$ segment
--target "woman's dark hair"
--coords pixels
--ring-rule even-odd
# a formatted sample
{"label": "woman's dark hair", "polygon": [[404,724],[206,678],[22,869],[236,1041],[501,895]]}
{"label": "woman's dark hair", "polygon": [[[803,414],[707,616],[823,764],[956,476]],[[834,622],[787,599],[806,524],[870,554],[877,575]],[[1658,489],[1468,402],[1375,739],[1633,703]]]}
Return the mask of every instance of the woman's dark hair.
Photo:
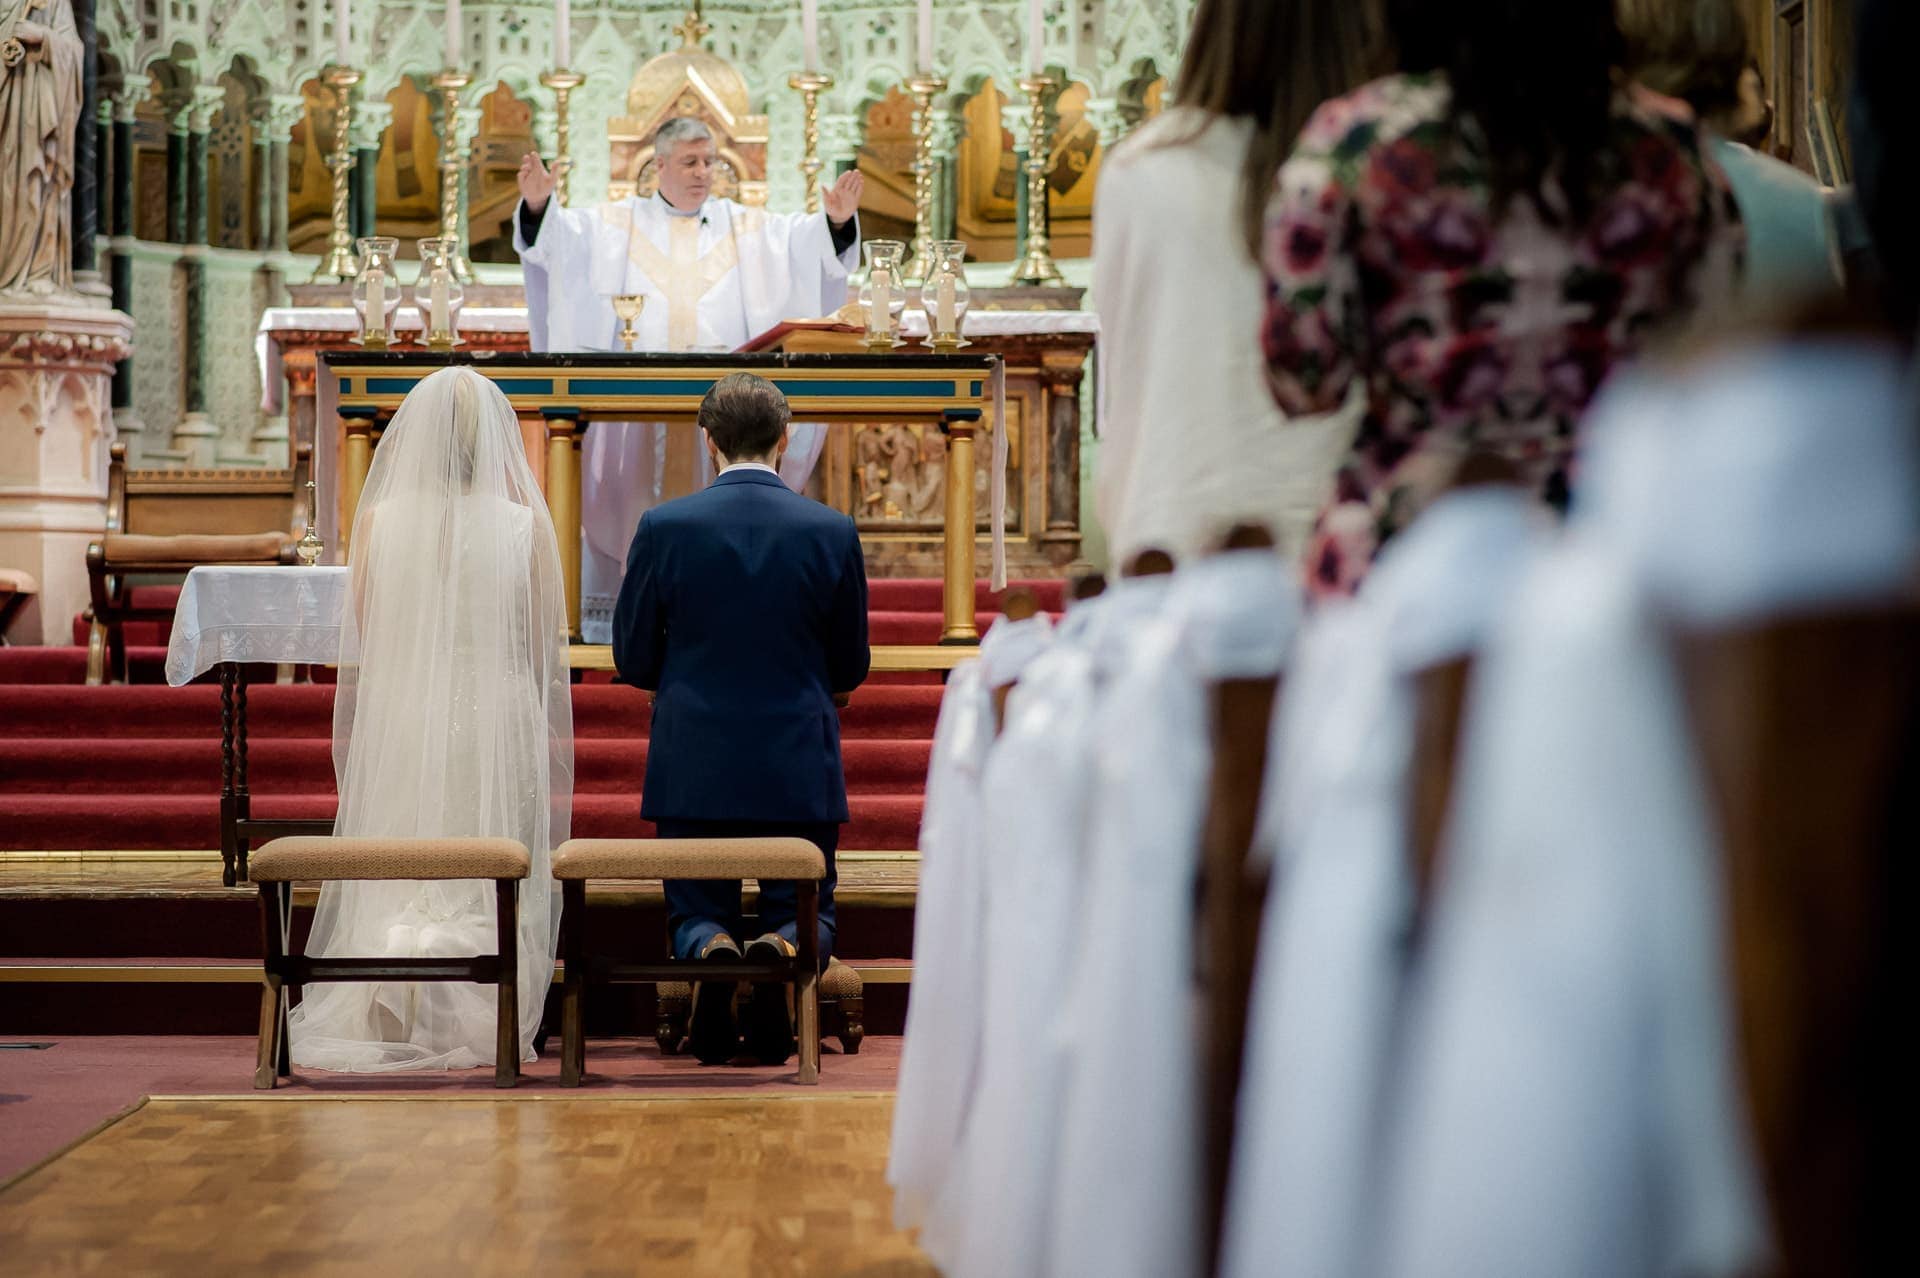
{"label": "woman's dark hair", "polygon": [[[1250,255],[1258,260],[1266,210],[1277,171],[1311,114],[1324,101],[1351,91],[1383,67],[1375,0],[1199,0],[1174,86],[1177,105],[1196,109],[1207,117],[1246,117],[1255,126],[1242,166],[1239,193],[1242,228]],[[1198,130],[1177,141],[1191,141]]]}
{"label": "woman's dark hair", "polygon": [[1452,122],[1462,145],[1484,154],[1496,213],[1520,196],[1533,199],[1542,217],[1551,223],[1585,223],[1598,202],[1602,183],[1601,158],[1610,130],[1615,71],[1622,61],[1622,45],[1612,0],[1386,0],[1389,30],[1407,68],[1445,70],[1450,85]]}

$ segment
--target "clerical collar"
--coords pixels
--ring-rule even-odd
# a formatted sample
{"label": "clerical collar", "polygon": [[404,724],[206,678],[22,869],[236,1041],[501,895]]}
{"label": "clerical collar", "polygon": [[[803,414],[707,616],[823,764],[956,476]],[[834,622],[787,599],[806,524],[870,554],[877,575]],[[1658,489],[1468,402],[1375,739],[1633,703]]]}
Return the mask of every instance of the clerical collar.
{"label": "clerical collar", "polygon": [[682,210],[675,206],[656,190],[655,198],[670,216],[689,218],[701,216],[704,210],[705,203],[691,211]]}

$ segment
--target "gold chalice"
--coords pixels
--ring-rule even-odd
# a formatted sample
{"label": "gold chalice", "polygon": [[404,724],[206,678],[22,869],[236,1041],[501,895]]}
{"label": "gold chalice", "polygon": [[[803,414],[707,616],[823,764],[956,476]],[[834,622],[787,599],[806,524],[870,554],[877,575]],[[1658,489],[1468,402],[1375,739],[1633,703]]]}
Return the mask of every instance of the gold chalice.
{"label": "gold chalice", "polygon": [[622,322],[620,336],[626,351],[632,351],[639,336],[634,323],[643,311],[646,296],[639,294],[622,294],[612,296],[613,309]]}

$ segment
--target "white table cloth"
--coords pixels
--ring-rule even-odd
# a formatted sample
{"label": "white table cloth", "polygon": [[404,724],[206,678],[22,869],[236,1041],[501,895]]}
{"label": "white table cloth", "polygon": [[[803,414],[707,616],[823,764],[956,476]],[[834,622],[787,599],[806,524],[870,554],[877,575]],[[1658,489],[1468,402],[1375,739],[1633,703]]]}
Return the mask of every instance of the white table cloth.
{"label": "white table cloth", "polygon": [[349,569],[340,567],[250,566],[200,566],[190,571],[178,599],[166,664],[166,676],[170,685],[180,686],[223,663],[330,664],[339,660],[339,624],[345,608]]}

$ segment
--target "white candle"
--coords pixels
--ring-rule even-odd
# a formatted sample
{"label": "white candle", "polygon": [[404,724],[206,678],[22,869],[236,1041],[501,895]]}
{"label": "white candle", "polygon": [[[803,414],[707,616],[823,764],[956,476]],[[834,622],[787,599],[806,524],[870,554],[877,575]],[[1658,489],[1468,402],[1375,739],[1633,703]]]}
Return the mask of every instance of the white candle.
{"label": "white candle", "polygon": [[819,64],[818,0],[801,0],[801,10],[803,42],[804,69],[809,72],[818,71]]}
{"label": "white candle", "polygon": [[870,331],[879,334],[891,333],[891,272],[883,268],[875,268],[871,274],[871,310],[869,324]]}
{"label": "white candle", "polygon": [[334,0],[334,30],[336,50],[335,64],[344,67],[350,65],[349,34],[350,0]]}
{"label": "white candle", "polygon": [[385,327],[385,282],[384,273],[380,268],[370,267],[362,273],[365,300],[364,325],[367,329],[383,331]]}
{"label": "white candle", "polygon": [[462,40],[461,4],[459,0],[446,0],[445,25],[444,35],[446,69],[456,71],[461,68]]}
{"label": "white candle", "polygon": [[444,272],[436,270],[431,279],[429,313],[429,335],[447,334],[450,328],[448,284]]}
{"label": "white candle", "polygon": [[954,278],[950,275],[942,275],[939,280],[936,293],[936,335],[945,335],[956,334],[956,294]]}
{"label": "white candle", "polygon": [[916,49],[918,60],[918,69],[924,75],[931,75],[933,71],[932,0],[918,0],[918,23]]}
{"label": "white candle", "polygon": [[555,56],[556,68],[564,70],[571,66],[570,47],[570,0],[556,0],[555,9]]}
{"label": "white candle", "polygon": [[1043,0],[1028,0],[1028,74],[1036,78],[1043,73],[1044,53]]}

